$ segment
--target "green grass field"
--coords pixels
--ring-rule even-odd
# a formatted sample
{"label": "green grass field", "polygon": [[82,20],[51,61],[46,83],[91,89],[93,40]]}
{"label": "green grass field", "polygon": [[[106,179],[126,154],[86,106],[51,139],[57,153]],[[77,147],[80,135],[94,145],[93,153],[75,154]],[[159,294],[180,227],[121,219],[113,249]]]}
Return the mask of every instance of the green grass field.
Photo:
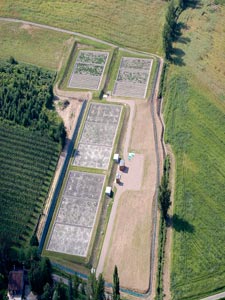
{"label": "green grass field", "polygon": [[11,56],[15,57],[16,60],[28,63],[47,68],[53,70],[57,70],[61,60],[63,57],[68,55],[71,45],[72,40],[69,35],[52,31],[29,26],[22,26],[21,24],[15,23],[4,22],[0,21],[0,58],[7,59]]}
{"label": "green grass field", "polygon": [[188,9],[182,13],[179,21],[182,26],[182,33],[175,45],[175,65],[171,66],[168,75],[164,112],[166,124],[166,141],[172,145],[176,158],[176,182],[174,214],[176,214],[174,219],[171,284],[173,299],[199,299],[206,295],[218,292],[225,289],[225,212],[224,192],[225,188],[225,103],[224,58],[225,40],[220,38],[224,31],[223,24],[225,9],[208,5],[210,1],[202,1],[197,9]]}
{"label": "green grass field", "polygon": [[157,0],[146,1],[144,0],[137,1],[133,0],[125,1],[117,0],[111,1],[109,0],[105,1],[101,0],[93,1],[86,0],[82,1],[63,1],[65,2],[48,0],[49,1],[38,1],[32,0],[28,1],[18,0],[15,5],[13,0],[2,0],[0,6],[0,14],[3,16],[18,18],[55,26],[89,35],[124,46],[142,50],[155,53],[162,53],[161,33],[165,10],[166,2]]}

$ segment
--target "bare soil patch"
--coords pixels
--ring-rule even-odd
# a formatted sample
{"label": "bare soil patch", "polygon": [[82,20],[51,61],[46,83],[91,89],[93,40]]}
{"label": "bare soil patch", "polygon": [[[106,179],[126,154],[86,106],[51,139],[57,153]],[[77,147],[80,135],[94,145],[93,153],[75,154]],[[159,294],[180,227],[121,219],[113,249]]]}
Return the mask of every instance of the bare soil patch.
{"label": "bare soil patch", "polygon": [[[143,293],[147,291],[149,286],[150,266],[150,255],[152,223],[152,203],[155,191],[156,177],[156,160],[154,144],[153,127],[148,103],[141,101],[135,103],[135,116],[133,122],[133,128],[132,137],[130,143],[130,149],[136,153],[140,154],[135,156],[139,162],[135,169],[142,169],[142,173],[133,172],[133,178],[130,178],[129,190],[125,192],[121,191],[113,233],[111,239],[110,246],[105,264],[104,274],[106,281],[111,282],[114,266],[118,265],[121,286],[127,288],[138,291]],[[139,187],[132,186],[132,182],[140,181],[141,175],[141,183]],[[135,157],[130,162],[130,164],[128,172],[132,172],[132,163],[135,163]],[[124,183],[124,191],[125,189],[127,183]],[[140,159],[142,156],[143,164]],[[138,191],[133,190],[138,189]]]}
{"label": "bare soil patch", "polygon": [[67,138],[71,139],[76,122],[79,114],[81,102],[80,102],[76,99],[67,99],[63,100],[55,100],[54,103],[56,110],[61,118],[62,118],[67,134]]}
{"label": "bare soil patch", "polygon": [[39,28],[37,27],[35,27],[31,25],[23,23],[21,26],[21,29],[23,29],[27,31],[28,33],[32,35],[32,34],[35,30],[39,30]]}

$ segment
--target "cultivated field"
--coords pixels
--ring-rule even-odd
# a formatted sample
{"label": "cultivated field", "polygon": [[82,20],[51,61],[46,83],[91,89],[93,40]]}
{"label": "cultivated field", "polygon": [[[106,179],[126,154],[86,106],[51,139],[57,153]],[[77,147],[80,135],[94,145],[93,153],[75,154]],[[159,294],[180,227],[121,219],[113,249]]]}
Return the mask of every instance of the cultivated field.
{"label": "cultivated field", "polygon": [[0,3],[0,14],[3,16],[11,16],[17,18],[28,20],[60,27],[76,31],[100,38],[104,40],[128,47],[134,48],[154,53],[162,53],[162,43],[161,34],[164,21],[165,8],[167,3],[163,1],[155,0],[147,1],[143,0],[137,1],[133,0],[125,1],[117,0],[111,1],[109,0],[105,1],[101,0],[93,1],[86,0],[82,1],[67,1],[62,3],[48,0],[43,1],[30,0],[29,2],[22,0],[17,0],[16,3],[12,0],[2,0]]}
{"label": "cultivated field", "polygon": [[30,239],[37,222],[45,201],[58,158],[58,144],[54,142],[49,138],[37,133],[18,127],[10,126],[0,121],[0,165],[1,169],[0,176],[0,197],[1,201],[0,212],[0,234],[4,236],[9,236],[15,244],[19,244]]}
{"label": "cultivated field", "polygon": [[172,269],[171,278],[171,286],[174,299],[199,299],[210,293],[215,293],[224,288],[225,272],[224,274],[225,252],[224,244],[225,240],[225,215],[224,210],[225,170],[225,108],[224,104],[225,96],[225,89],[224,72],[225,68],[224,53],[225,41],[221,38],[224,34],[224,25],[225,7],[210,5],[210,1],[202,1],[196,9],[188,9],[181,15],[180,22],[185,24],[182,34],[175,45],[175,61],[177,65],[171,67],[168,76],[168,85],[166,97],[165,114],[167,127],[166,132],[167,141],[172,145],[176,158],[176,183],[174,216]]}
{"label": "cultivated field", "polygon": [[98,90],[100,86],[104,71],[107,61],[109,53],[108,52],[90,51],[80,50],[74,66],[68,86],[68,87],[73,88],[87,89],[94,90]]}
{"label": "cultivated field", "polygon": [[56,70],[58,69],[59,64],[63,57],[68,55],[73,39],[71,39],[69,35],[32,26],[28,25],[0,21],[0,58],[7,59],[12,56],[19,61],[28,63],[47,68],[47,69]]}
{"label": "cultivated field", "polygon": [[101,196],[105,178],[105,176],[100,174],[91,174],[74,171],[70,171],[67,180],[63,193],[61,201],[48,243],[47,250],[67,254],[86,257],[88,248],[90,242],[96,216]]}
{"label": "cultivated field", "polygon": [[152,63],[152,59],[135,58],[129,57],[122,57],[119,70],[115,84],[113,92],[113,96],[120,96],[136,98],[145,98],[149,81]]}
{"label": "cultivated field", "polygon": [[88,113],[80,140],[77,148],[75,152],[75,156],[74,160],[73,165],[85,167],[104,169],[108,168],[110,158],[120,118],[121,110],[121,106],[117,105],[101,104],[95,103],[91,103]]}

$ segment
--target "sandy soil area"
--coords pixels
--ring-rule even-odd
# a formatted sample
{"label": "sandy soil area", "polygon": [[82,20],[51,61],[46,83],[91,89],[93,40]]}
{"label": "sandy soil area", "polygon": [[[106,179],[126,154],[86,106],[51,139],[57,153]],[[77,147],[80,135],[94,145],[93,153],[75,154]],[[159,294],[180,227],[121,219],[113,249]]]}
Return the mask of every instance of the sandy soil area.
{"label": "sandy soil area", "polygon": [[[149,286],[150,266],[151,227],[152,225],[152,202],[155,191],[156,175],[156,160],[153,133],[153,127],[150,112],[149,103],[140,100],[135,102],[135,114],[133,122],[133,126],[129,149],[133,152],[137,153],[131,161],[125,160],[129,165],[128,175],[130,172],[129,182],[125,182],[120,190],[117,188],[120,192],[120,197],[117,210],[115,223],[109,249],[107,254],[105,263],[104,274],[106,281],[111,282],[114,266],[118,266],[120,281],[121,286],[127,288],[141,292],[146,292]],[[122,173],[122,183],[124,175]]]}

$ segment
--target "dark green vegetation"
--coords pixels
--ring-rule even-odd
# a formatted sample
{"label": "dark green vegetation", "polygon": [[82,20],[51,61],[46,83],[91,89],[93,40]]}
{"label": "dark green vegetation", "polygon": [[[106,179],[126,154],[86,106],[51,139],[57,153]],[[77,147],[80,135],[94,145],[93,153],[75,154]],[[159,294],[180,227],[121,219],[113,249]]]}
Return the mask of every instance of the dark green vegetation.
{"label": "dark green vegetation", "polygon": [[0,295],[0,299],[4,299],[1,295],[4,295],[5,291],[7,287],[8,279],[9,272],[16,268],[16,270],[22,270],[24,267],[27,273],[27,276],[32,290],[39,295],[43,293],[46,284],[52,285],[52,270],[51,265],[49,260],[45,258],[41,258],[38,247],[34,245],[30,245],[22,248],[20,247],[18,248],[12,245],[12,241],[9,235],[4,238],[0,237],[0,254],[1,252],[0,261],[0,278],[2,278],[1,291]]}
{"label": "dark green vegetation", "polygon": [[170,197],[169,181],[170,163],[169,156],[167,156],[164,162],[163,176],[162,177],[160,187],[159,185],[158,203],[161,214],[160,213],[159,232],[159,236],[158,241],[159,239],[158,252],[158,268],[157,272],[156,293],[156,300],[162,300],[164,296],[163,291],[163,277],[164,255],[165,251],[166,235],[166,229],[169,222],[168,215],[168,210],[171,204]]}
{"label": "dark green vegetation", "polygon": [[0,178],[0,199],[1,203],[0,208],[0,235],[8,236],[16,243],[20,243],[29,240],[36,225],[40,214],[42,211],[56,165],[58,156],[58,144],[50,139],[48,136],[44,136],[40,133],[23,128],[19,126],[15,126],[0,119],[0,165],[1,169]]}
{"label": "dark green vegetation", "polygon": [[40,215],[43,209],[58,159],[59,150],[64,143],[65,131],[63,124],[52,107],[52,102],[53,98],[52,87],[54,77],[53,73],[31,66],[19,64],[11,57],[9,62],[1,61],[0,66],[0,74],[1,78],[0,89],[0,165],[1,169],[0,180],[0,199],[1,203],[0,210],[0,235],[4,237],[8,235],[14,244],[23,244],[29,242],[35,228]]}
{"label": "dark green vegetation", "polygon": [[37,130],[44,134],[48,134],[55,142],[60,142],[62,146],[64,145],[65,135],[65,130],[62,121],[59,120],[55,112],[50,110],[52,108],[53,94],[53,87],[54,75],[52,72],[46,71],[36,67],[19,64],[11,57],[10,62],[0,61],[0,75],[1,79],[0,88],[0,117],[12,121],[17,124]]}
{"label": "dark green vegetation", "polygon": [[32,0],[24,2],[23,0],[18,0],[14,6],[14,1],[10,0],[2,0],[0,4],[0,12],[1,16],[8,16],[63,28],[79,32],[100,38],[104,40],[128,47],[155,53],[163,51],[160,38],[162,25],[164,21],[164,10],[167,2],[155,0],[148,1],[142,0],[137,1],[133,0],[126,1],[116,0],[112,1],[108,0],[90,1],[91,0],[77,1],[64,1],[62,6],[62,1],[40,1]]}
{"label": "dark green vegetation", "polygon": [[69,281],[71,285],[67,286],[61,282],[57,283],[53,283],[53,270],[49,259],[41,256],[39,251],[37,245],[32,245],[21,248],[22,247],[16,248],[18,247],[13,246],[10,240],[6,238],[0,240],[0,254],[1,252],[0,261],[0,300],[7,300],[6,294],[7,290],[9,272],[15,268],[16,270],[20,270],[24,269],[25,273],[25,283],[30,285],[32,291],[37,295],[37,299],[42,300],[48,300],[55,299],[60,300],[64,300],[87,299],[78,291],[78,287],[81,283],[84,291],[85,284],[75,275],[71,277]]}
{"label": "dark green vegetation", "polygon": [[162,214],[162,217],[166,220],[168,216],[168,210],[171,204],[170,197],[171,193],[169,187],[169,174],[170,164],[169,157],[166,157],[164,164],[163,176],[161,180],[161,183],[159,187],[159,193],[158,197],[159,207]]}
{"label": "dark green vegetation", "polygon": [[[189,0],[171,0],[169,3],[165,19],[165,23],[163,29],[162,37],[163,43],[163,50],[165,54],[165,58],[169,60],[171,60],[172,59],[171,54],[173,54],[173,47],[172,43],[177,37],[178,32],[177,31],[177,21],[181,12],[189,6],[190,2]],[[195,3],[196,2],[197,4],[197,1],[193,2]]]}
{"label": "dark green vegetation", "polygon": [[117,266],[115,266],[113,276],[113,300],[120,300],[120,285],[119,281],[118,270]]}

